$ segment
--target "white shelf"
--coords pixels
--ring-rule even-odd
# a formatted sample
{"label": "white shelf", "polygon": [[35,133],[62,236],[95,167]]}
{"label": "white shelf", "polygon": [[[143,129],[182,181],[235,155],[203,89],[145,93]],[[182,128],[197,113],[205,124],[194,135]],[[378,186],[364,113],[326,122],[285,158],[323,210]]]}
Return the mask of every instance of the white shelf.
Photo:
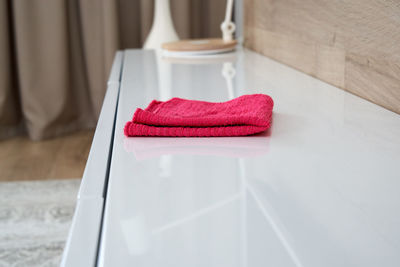
{"label": "white shelf", "polygon": [[[230,266],[316,266],[400,266],[400,226],[400,176],[399,172],[400,152],[400,116],[346,92],[248,50],[238,51],[236,57],[225,57],[220,61],[193,62],[162,60],[151,51],[127,50],[124,54],[119,100],[116,116],[114,139],[98,261],[99,266]],[[226,138],[126,138],[123,134],[124,123],[131,119],[136,107],[144,107],[154,99],[177,97],[213,101],[226,101],[232,96],[264,92],[274,98],[275,104],[272,128],[267,132],[257,136]],[[223,64],[231,60],[236,73],[229,91],[222,73]]]}

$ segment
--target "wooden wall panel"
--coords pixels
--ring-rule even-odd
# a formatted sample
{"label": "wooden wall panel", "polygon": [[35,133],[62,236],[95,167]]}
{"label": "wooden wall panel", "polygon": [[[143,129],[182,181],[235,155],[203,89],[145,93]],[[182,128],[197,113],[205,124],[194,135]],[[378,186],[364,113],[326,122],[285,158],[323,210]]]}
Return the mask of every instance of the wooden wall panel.
{"label": "wooden wall panel", "polygon": [[400,1],[378,0],[244,0],[244,24],[245,46],[258,52],[362,97],[400,114]]}

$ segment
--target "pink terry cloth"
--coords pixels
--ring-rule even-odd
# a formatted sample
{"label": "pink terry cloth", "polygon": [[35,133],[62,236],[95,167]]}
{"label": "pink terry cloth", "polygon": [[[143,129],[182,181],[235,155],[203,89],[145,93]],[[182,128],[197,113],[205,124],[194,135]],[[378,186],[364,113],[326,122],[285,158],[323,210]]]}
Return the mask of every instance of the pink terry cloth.
{"label": "pink terry cloth", "polygon": [[265,131],[270,127],[272,115],[273,101],[270,96],[262,94],[255,94],[251,95],[244,95],[226,102],[217,103],[177,98],[173,98],[165,102],[153,100],[145,110],[137,108],[134,114],[132,121],[128,121],[123,129],[126,136],[159,136],[182,137],[200,137],[223,136],[242,136],[249,135]]}

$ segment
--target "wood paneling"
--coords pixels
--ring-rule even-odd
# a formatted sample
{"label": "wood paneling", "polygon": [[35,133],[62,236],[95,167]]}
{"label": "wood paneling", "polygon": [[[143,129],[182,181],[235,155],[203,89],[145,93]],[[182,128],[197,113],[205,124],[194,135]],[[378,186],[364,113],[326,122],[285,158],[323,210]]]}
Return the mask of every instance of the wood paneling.
{"label": "wood paneling", "polygon": [[301,0],[245,0],[244,22],[245,46],[258,52],[362,97],[393,111],[400,113],[400,1],[366,0]]}

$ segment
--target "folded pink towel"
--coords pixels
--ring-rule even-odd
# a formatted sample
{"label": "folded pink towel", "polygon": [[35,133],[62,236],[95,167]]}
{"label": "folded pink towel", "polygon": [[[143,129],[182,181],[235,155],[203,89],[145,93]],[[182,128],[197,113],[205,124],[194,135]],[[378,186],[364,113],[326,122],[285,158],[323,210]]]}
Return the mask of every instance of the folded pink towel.
{"label": "folded pink towel", "polygon": [[254,94],[252,95],[244,95],[229,101],[220,103],[215,103],[177,98],[173,98],[164,102],[153,100],[148,107],[144,110],[137,108],[134,114],[132,121],[126,123],[124,130],[125,136],[161,136],[184,137],[237,136],[250,135],[267,130],[270,126],[273,106],[273,101],[270,96],[262,94]]}

